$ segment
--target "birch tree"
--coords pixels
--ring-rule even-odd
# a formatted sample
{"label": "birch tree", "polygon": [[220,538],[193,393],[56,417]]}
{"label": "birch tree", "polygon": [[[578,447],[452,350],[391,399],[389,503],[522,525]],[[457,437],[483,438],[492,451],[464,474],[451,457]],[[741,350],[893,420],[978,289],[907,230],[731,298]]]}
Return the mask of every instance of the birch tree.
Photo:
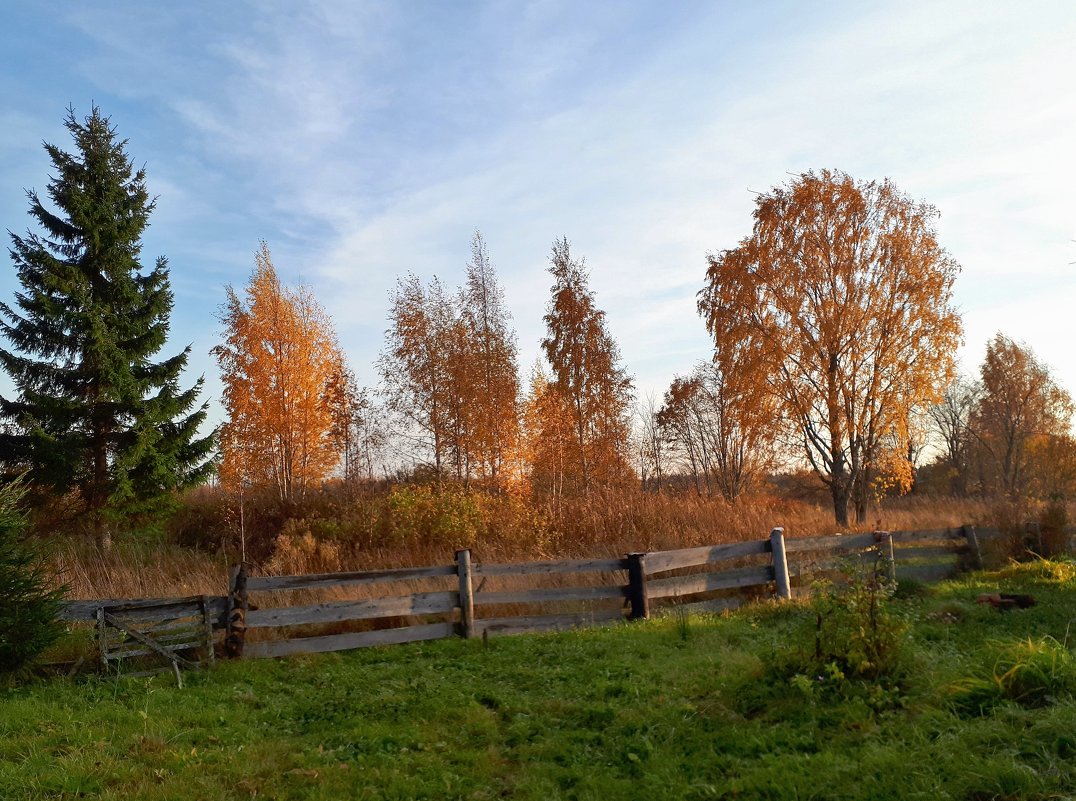
{"label": "birch tree", "polygon": [[[843,172],[807,172],[757,199],[752,233],[734,248],[709,257],[706,286],[699,295],[699,309],[717,346],[720,364],[723,343],[735,343],[757,356],[752,369],[758,383],[767,387],[800,442],[804,456],[831,491],[836,523],[847,526],[853,491],[867,479],[880,442],[902,424],[911,408],[936,401],[953,373],[953,357],[963,330],[951,294],[959,267],[936,240],[934,207],[911,200],[888,181],[857,182]],[[857,504],[857,519],[864,520],[867,509]]]}

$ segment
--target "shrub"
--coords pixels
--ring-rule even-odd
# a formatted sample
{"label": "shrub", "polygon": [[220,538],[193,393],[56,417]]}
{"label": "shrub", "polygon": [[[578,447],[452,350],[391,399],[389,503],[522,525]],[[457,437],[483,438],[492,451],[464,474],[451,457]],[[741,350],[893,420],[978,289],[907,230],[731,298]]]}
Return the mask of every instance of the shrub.
{"label": "shrub", "polygon": [[856,565],[846,569],[843,582],[823,584],[816,587],[811,606],[815,614],[814,659],[820,665],[835,664],[845,675],[868,679],[894,676],[901,666],[908,625],[894,610],[891,601],[898,586],[888,578],[884,559],[877,559],[867,567]]}
{"label": "shrub", "polygon": [[464,548],[474,545],[482,525],[481,514],[473,495],[465,490],[454,486],[400,485],[392,488],[387,501],[387,511],[382,520],[384,541],[391,545],[404,546],[446,546],[450,548]]}
{"label": "shrub", "polygon": [[21,669],[57,639],[62,630],[57,620],[61,591],[49,589],[42,560],[25,538],[26,519],[19,506],[26,489],[17,481],[0,487],[0,672],[9,672]]}

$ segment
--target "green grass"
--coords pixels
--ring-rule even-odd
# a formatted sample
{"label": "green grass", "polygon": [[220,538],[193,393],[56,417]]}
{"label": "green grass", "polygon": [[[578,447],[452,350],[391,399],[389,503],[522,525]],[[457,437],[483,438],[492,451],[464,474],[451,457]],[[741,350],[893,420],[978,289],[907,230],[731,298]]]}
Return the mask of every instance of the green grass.
{"label": "green grass", "polygon": [[[49,681],[0,691],[0,799],[571,799],[1072,799],[1076,786],[1076,704],[1063,681],[1028,705],[994,693],[986,705],[960,702],[970,682],[984,686],[1021,656],[1020,644],[1061,643],[1027,651],[1049,655],[1049,665],[1035,667],[1052,681],[1072,654],[1066,632],[1076,613],[1076,569],[1069,563],[1039,563],[971,576],[927,591],[901,593],[895,608],[911,622],[906,674],[888,683],[881,702],[870,684],[849,683],[838,693],[816,693],[779,672],[790,648],[809,648],[812,618],[805,606],[765,604],[730,617],[670,618],[598,630],[467,642],[456,640],[286,660],[223,664],[204,674],[187,674],[185,690],[176,689],[168,678],[114,680]],[[973,603],[977,594],[995,590],[1032,593],[1039,602],[1032,609],[1002,613]]]}

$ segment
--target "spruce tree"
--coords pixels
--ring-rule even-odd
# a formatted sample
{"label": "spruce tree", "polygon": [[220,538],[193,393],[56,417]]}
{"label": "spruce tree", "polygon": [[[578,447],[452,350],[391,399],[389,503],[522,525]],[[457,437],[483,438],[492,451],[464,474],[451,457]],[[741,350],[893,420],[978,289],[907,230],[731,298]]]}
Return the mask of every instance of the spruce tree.
{"label": "spruce tree", "polygon": [[196,407],[203,380],[183,391],[180,380],[191,347],[170,358],[154,359],[166,343],[173,300],[166,258],[159,257],[151,270],[140,264],[141,237],[156,203],[147,192],[144,169],[135,170],[109,119],[95,106],[82,123],[69,107],[65,124],[77,148],[73,155],[51,144],[44,145],[55,171],[47,186],[55,211],[46,208],[36,191],[27,190],[31,215],[43,231],[21,237],[11,233],[11,254],[21,286],[12,305],[0,303],[0,329],[11,343],[11,350],[0,348],[0,364],[13,378],[18,394],[15,399],[0,398],[0,413],[13,424],[0,438],[0,445],[11,467],[28,469],[32,481],[60,493],[76,494],[101,546],[108,548],[114,527],[158,519],[169,510],[175,490],[203,480],[210,472],[215,435],[197,436],[208,406]]}

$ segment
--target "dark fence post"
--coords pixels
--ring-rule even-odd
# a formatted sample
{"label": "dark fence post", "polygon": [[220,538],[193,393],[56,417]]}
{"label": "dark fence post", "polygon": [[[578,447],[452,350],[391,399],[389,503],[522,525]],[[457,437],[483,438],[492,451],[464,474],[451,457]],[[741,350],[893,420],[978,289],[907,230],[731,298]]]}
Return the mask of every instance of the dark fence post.
{"label": "dark fence post", "polygon": [[647,619],[649,615],[649,602],[646,583],[645,567],[644,563],[645,553],[631,553],[627,555],[629,584],[628,589],[628,597],[630,604],[630,619]]}
{"label": "dark fence post", "polygon": [[461,611],[461,636],[467,639],[473,638],[475,634],[474,604],[471,559],[471,554],[469,549],[456,550],[456,558],[459,586],[459,604]]}
{"label": "dark fence post", "polygon": [[229,580],[229,590],[227,602],[225,652],[228,657],[235,658],[242,658],[245,644],[246,625],[245,621],[249,605],[247,586],[248,573],[244,562],[231,568]]}
{"label": "dark fence post", "polygon": [[978,569],[983,569],[983,561],[979,541],[973,525],[963,525],[962,532],[966,540],[973,559],[974,566]]}
{"label": "dark fence post", "polygon": [[790,580],[785,549],[783,528],[779,527],[771,530],[770,539],[777,597],[787,600],[792,598]]}

